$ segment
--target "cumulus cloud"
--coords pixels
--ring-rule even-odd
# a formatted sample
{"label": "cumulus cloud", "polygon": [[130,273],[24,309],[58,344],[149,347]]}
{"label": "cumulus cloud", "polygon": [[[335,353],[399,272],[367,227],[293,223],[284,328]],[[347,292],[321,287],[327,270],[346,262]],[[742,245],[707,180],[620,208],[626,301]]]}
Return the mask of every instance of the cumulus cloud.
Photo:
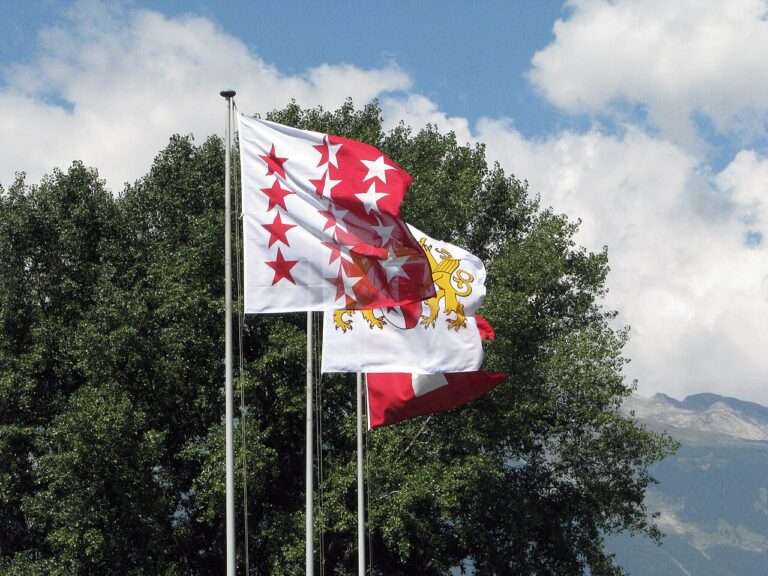
{"label": "cumulus cloud", "polygon": [[[768,539],[765,535],[754,532],[744,525],[733,525],[722,518],[718,519],[716,527],[708,526],[706,522],[696,521],[686,522],[682,517],[687,512],[684,498],[675,499],[667,498],[653,490],[649,492],[648,502],[650,510],[659,514],[657,521],[659,527],[666,533],[683,537],[695,548],[706,556],[709,549],[719,547],[729,547],[760,554],[768,551]],[[669,556],[686,574],[690,574],[675,559]]]}
{"label": "cumulus cloud", "polygon": [[409,94],[404,97],[385,97],[381,102],[385,128],[390,129],[400,122],[415,128],[420,128],[429,124],[440,127],[443,132],[453,131],[459,143],[465,143],[473,140],[469,122],[466,118],[449,116],[440,110],[438,105],[423,95],[415,94]]}
{"label": "cumulus cloud", "polygon": [[[632,326],[632,339],[627,352],[633,360],[626,375],[640,380],[641,393],[663,392],[679,396],[707,390],[768,402],[764,352],[768,346],[768,330],[763,319],[768,317],[768,251],[761,242],[746,242],[748,234],[766,234],[768,199],[764,186],[768,161],[751,152],[742,152],[721,172],[711,177],[706,168],[682,148],[632,127],[615,136],[595,130],[582,134],[564,133],[538,141],[528,141],[506,124],[486,120],[478,126],[478,138],[487,143],[489,155],[515,174],[524,175],[546,203],[572,216],[583,218],[580,241],[592,250],[608,245],[611,268],[607,305],[620,311],[622,321]],[[721,198],[726,209],[713,214],[702,208],[704,198]]]}
{"label": "cumulus cloud", "polygon": [[762,242],[762,237],[768,224],[768,163],[753,150],[742,150],[736,156],[729,166],[717,176],[717,184],[719,188],[727,192],[735,206],[738,215],[744,224],[749,227],[754,236],[756,242]]}
{"label": "cumulus cloud", "polygon": [[768,68],[764,63],[764,55],[768,50],[768,3],[764,0],[682,0],[671,2],[664,0],[568,0],[568,17],[557,21],[554,27],[555,40],[533,56],[530,80],[550,102],[568,112],[598,115],[619,110],[627,103],[647,111],[648,120],[674,141],[692,144],[698,139],[692,116],[702,115],[721,133],[751,137],[763,134],[768,124]]}
{"label": "cumulus cloud", "polygon": [[365,70],[349,65],[321,65],[296,76],[286,75],[251,52],[243,42],[227,34],[206,18],[191,16],[173,19],[148,10],[124,12],[96,3],[78,4],[66,25],[44,30],[39,36],[39,54],[31,63],[8,70],[0,94],[0,133],[4,134],[0,161],[0,182],[8,184],[17,170],[26,171],[32,182],[55,166],[65,167],[75,158],[97,167],[114,191],[144,173],[172,133],[203,135],[223,132],[225,109],[219,90],[236,86],[240,109],[262,113],[283,105],[292,98],[302,105],[336,107],[348,96],[361,103],[388,91],[408,89],[409,76],[393,64],[379,69]]}

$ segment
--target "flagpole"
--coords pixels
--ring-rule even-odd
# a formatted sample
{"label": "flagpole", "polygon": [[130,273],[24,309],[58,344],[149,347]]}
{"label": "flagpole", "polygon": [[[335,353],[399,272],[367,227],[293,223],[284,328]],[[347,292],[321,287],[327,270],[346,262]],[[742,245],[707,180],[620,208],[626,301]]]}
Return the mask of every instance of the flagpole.
{"label": "flagpole", "polygon": [[357,372],[357,437],[357,493],[358,515],[358,572],[359,576],[365,576],[365,524],[364,501],[363,466],[363,420],[362,416],[363,384],[363,373]]}
{"label": "flagpole", "polygon": [[313,397],[312,393],[313,381],[313,312],[309,311],[306,319],[307,333],[306,393],[306,480],[305,505],[306,509],[305,516],[306,522],[305,526],[306,532],[305,555],[305,576],[313,576],[314,569],[313,552]]}
{"label": "flagpole", "polygon": [[227,101],[225,159],[225,252],[224,256],[225,280],[225,450],[226,472],[226,572],[227,576],[235,576],[235,532],[233,423],[232,346],[231,250],[231,205],[230,198],[232,97],[236,94],[232,89],[219,92]]}

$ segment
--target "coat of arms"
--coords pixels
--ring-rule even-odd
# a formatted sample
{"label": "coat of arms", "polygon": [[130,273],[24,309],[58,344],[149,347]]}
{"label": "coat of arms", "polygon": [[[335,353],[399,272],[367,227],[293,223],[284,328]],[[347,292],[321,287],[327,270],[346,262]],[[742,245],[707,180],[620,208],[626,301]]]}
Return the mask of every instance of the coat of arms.
{"label": "coat of arms", "polygon": [[420,237],[419,242],[428,259],[435,288],[435,296],[421,302],[416,302],[413,307],[404,306],[394,310],[339,310],[334,312],[334,322],[336,329],[345,332],[352,329],[354,312],[360,312],[371,330],[376,328],[383,329],[388,322],[402,328],[412,328],[419,323],[425,328],[434,328],[441,310],[445,316],[449,329],[458,330],[466,327],[464,304],[459,300],[469,297],[473,290],[474,275],[461,268],[461,260],[453,256],[446,247],[433,248],[429,243],[427,237]]}

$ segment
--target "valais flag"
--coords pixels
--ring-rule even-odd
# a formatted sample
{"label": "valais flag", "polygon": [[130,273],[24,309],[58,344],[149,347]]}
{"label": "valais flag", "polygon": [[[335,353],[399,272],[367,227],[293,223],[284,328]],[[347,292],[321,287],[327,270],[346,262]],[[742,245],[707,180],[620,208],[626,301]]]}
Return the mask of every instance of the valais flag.
{"label": "valais flag", "polygon": [[373,146],[336,136],[301,130],[241,115],[239,125],[244,243],[244,304],[246,313],[282,312],[336,309],[363,309],[404,305],[432,297],[434,292],[428,258],[399,216],[399,207],[412,180],[408,173]]}
{"label": "valais flag", "polygon": [[[367,374],[366,378],[368,409],[368,425],[370,429],[397,423],[410,418],[455,409],[482,396],[492,389],[506,378],[506,373],[475,371],[471,372],[424,374],[394,373]],[[481,317],[477,316],[477,324],[481,338],[493,338],[493,331],[489,324]]]}

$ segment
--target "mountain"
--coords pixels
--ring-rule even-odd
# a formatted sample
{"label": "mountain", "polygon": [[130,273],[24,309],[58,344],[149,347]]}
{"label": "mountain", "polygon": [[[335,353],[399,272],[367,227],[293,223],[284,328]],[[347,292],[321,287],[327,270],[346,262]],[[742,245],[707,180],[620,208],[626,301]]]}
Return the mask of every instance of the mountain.
{"label": "mountain", "polygon": [[660,483],[649,490],[646,501],[651,511],[659,514],[657,522],[666,535],[661,547],[642,537],[623,536],[607,538],[607,545],[630,575],[639,576],[768,576],[768,407],[714,394],[697,394],[680,401],[659,393],[651,398],[631,397],[622,408],[649,429],[667,432],[682,444],[675,455],[657,464],[651,472]]}

